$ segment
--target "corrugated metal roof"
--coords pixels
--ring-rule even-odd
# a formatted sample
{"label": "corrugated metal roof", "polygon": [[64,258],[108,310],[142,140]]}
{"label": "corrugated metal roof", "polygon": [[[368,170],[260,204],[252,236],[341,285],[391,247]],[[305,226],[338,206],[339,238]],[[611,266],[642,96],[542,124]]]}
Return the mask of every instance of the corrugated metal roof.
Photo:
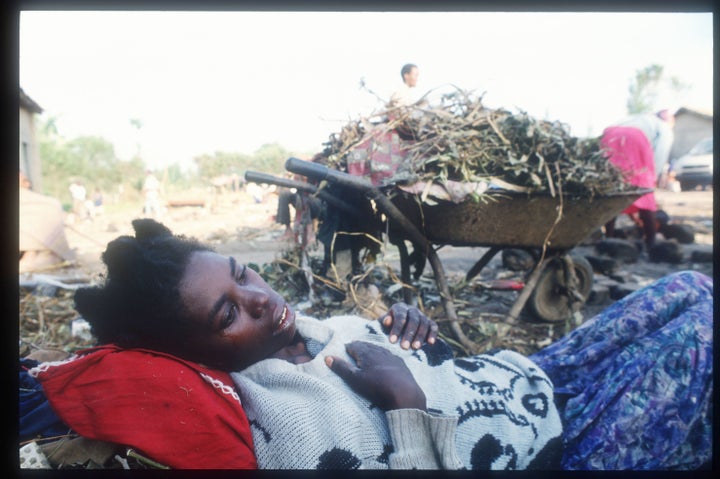
{"label": "corrugated metal roof", "polygon": [[20,107],[28,110],[34,113],[40,114],[44,111],[37,103],[24,92],[21,87],[19,90]]}
{"label": "corrugated metal roof", "polygon": [[712,120],[713,118],[713,111],[706,109],[685,107],[681,107],[674,114],[677,118],[677,116],[685,114],[689,114],[698,116]]}

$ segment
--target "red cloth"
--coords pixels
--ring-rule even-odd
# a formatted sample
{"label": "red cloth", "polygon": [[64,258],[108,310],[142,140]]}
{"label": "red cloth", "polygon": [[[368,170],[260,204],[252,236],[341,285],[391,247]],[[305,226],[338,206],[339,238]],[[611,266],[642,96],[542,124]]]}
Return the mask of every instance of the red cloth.
{"label": "red cloth", "polygon": [[375,130],[370,135],[353,149],[348,156],[347,163],[348,173],[355,176],[363,176],[369,178],[372,184],[376,186],[380,185],[384,179],[393,176],[395,172],[408,155],[407,142],[401,139],[396,131]]}
{"label": "red cloth", "polygon": [[107,441],[133,447],[155,460],[172,468],[193,469],[220,468],[257,469],[249,424],[229,375],[170,355],[142,349],[124,349],[111,345],[84,350],[78,358],[63,362],[42,364],[30,371],[41,383],[52,407],[61,419],[78,434],[88,438]]}
{"label": "red cloth", "polygon": [[[655,188],[656,179],[653,148],[642,130],[632,127],[609,127],[604,130],[601,140],[601,146],[609,152],[609,161],[622,170],[629,173],[628,180],[630,184],[644,188]],[[648,193],[635,200],[635,202],[622,213],[631,214],[641,209],[645,210],[656,211],[657,207],[654,193]]]}

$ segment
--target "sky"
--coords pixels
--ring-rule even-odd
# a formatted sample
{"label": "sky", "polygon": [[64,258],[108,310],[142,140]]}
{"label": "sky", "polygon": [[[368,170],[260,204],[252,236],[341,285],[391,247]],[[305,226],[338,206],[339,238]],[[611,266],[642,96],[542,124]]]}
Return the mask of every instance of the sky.
{"label": "sky", "polygon": [[[575,136],[594,136],[625,115],[629,84],[638,70],[652,64],[663,65],[666,77],[676,77],[689,87],[681,92],[668,92],[661,97],[658,107],[676,109],[682,106],[713,111],[713,46],[712,13],[430,12],[147,12],[22,11],[20,15],[19,78],[22,89],[44,109],[41,119],[54,117],[60,134],[68,139],[83,135],[99,135],[112,142],[119,159],[129,158],[139,149],[148,166],[160,168],[176,163],[189,168],[193,157],[218,151],[252,153],[266,143],[278,143],[292,152],[312,154],[347,122],[382,110],[383,103],[401,83],[400,69],[405,62],[417,64],[420,72],[418,88],[430,92],[430,99],[455,88],[482,94],[485,106],[527,112],[536,117],[565,122]],[[132,126],[130,119],[140,119],[141,129]],[[360,88],[361,80],[372,92]]]}

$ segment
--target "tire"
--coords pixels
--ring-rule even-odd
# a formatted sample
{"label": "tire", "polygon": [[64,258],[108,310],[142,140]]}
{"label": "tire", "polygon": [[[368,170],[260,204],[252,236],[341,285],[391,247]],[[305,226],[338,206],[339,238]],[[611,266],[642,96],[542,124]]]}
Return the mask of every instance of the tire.
{"label": "tire", "polygon": [[[540,321],[553,323],[564,321],[573,315],[568,296],[564,289],[564,281],[563,262],[562,258],[556,258],[547,265],[541,274],[537,284],[528,301],[527,306],[534,317]],[[581,297],[581,307],[589,297],[593,281],[593,270],[591,265],[584,257],[571,255],[575,273],[578,283],[577,290]]]}
{"label": "tire", "polygon": [[695,182],[687,181],[680,181],[681,192],[682,191],[690,191],[695,190],[696,186],[697,186]]}

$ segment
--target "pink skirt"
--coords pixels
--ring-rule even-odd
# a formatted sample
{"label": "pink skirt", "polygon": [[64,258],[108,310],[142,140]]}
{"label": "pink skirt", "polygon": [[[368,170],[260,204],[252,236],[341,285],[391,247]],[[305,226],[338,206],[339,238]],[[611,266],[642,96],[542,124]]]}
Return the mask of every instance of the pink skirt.
{"label": "pink skirt", "polygon": [[[609,157],[609,161],[627,174],[629,183],[642,188],[656,188],[656,178],[652,146],[643,132],[637,128],[627,127],[609,127],[604,130],[601,140],[601,146],[607,150]],[[637,199],[624,213],[631,213],[641,209],[653,211],[657,211],[657,204],[653,193],[649,193]]]}

